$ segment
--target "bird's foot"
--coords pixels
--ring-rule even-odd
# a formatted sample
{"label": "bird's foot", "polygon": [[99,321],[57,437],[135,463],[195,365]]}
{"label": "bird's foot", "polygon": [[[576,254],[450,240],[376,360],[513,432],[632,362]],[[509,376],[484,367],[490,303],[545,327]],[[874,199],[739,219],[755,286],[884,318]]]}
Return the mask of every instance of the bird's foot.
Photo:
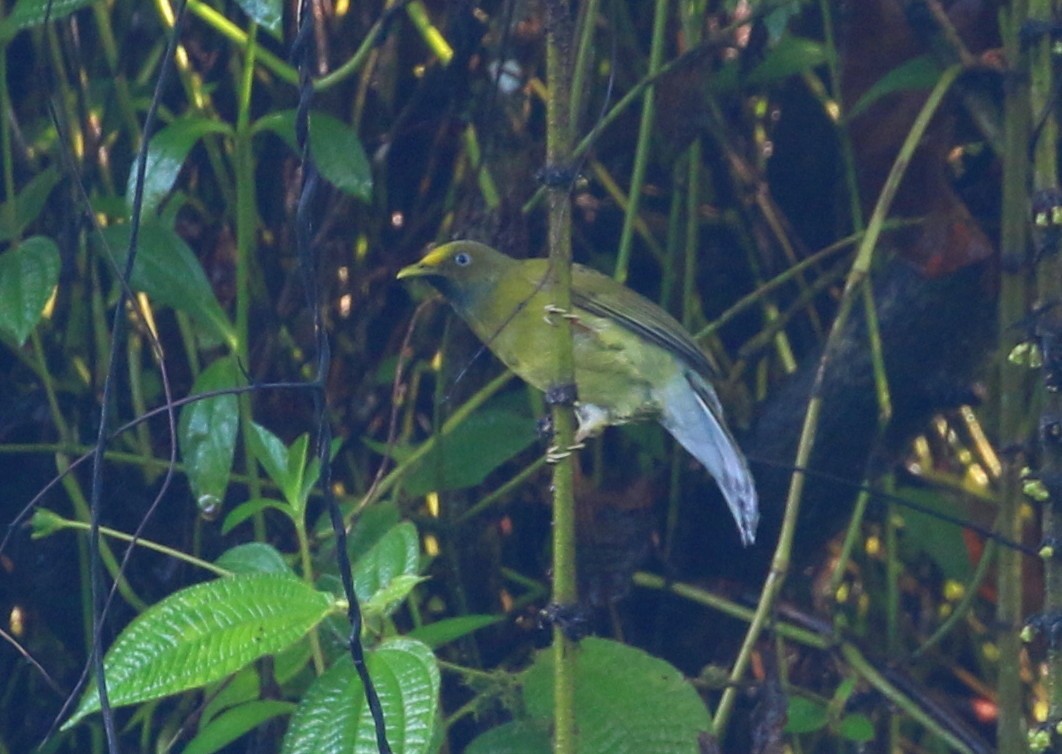
{"label": "bird's foot", "polygon": [[546,323],[552,326],[556,326],[558,322],[552,318],[555,315],[560,315],[561,317],[570,321],[577,321],[579,317],[570,311],[558,306],[551,304],[544,306],[546,313],[544,319]]}
{"label": "bird's foot", "polygon": [[552,446],[547,449],[545,457],[546,462],[550,464],[556,464],[571,456],[573,452],[585,448],[585,444],[581,442],[577,442],[564,448],[557,446]]}

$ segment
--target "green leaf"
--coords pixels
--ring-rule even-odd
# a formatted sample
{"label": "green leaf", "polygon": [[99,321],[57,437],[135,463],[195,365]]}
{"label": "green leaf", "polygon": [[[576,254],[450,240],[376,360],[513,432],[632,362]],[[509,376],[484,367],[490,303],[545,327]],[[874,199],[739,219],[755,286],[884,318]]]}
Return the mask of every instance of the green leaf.
{"label": "green leaf", "polygon": [[[579,724],[580,750],[586,752],[609,752],[613,754],[699,754],[699,736],[709,731],[711,724],[706,707],[695,690],[673,666],[638,649],[600,638],[588,638],[580,643],[580,650],[575,656],[575,714]],[[553,651],[546,650],[538,653],[534,664],[523,674],[525,707],[531,718],[543,721],[552,720],[553,696]]]}
{"label": "green leaf", "polygon": [[[394,501],[386,501],[372,506],[362,511],[355,520],[353,527],[348,537],[348,553],[353,561],[357,560],[388,532],[401,521],[401,514],[398,507]],[[324,531],[331,532],[331,524],[327,516],[321,516]]]}
{"label": "green leaf", "polygon": [[875,736],[874,726],[870,719],[864,715],[858,713],[854,713],[845,716],[839,723],[837,731],[840,736],[850,741],[861,743],[866,743],[874,740]]}
{"label": "green leaf", "polygon": [[[224,578],[192,586],[171,595],[135,618],[118,637],[104,658],[110,704],[116,707],[157,699],[218,681],[259,657],[277,653],[297,641],[333,610],[332,597],[286,575],[260,574]],[[99,708],[99,697],[94,684],[85,694],[75,714],[62,726],[65,730]]]}
{"label": "green leaf", "polygon": [[417,576],[419,569],[419,537],[415,526],[409,522],[403,522],[392,528],[366,553],[355,562],[353,569],[353,576],[355,591],[361,601],[367,601],[400,576]]}
{"label": "green leaf", "polygon": [[464,751],[464,754],[551,754],[553,747],[548,727],[545,723],[526,720],[517,720],[488,730],[472,741]]}
{"label": "green leaf", "polygon": [[504,620],[504,616],[486,615],[465,615],[440,620],[430,624],[420,626],[408,632],[407,636],[421,641],[434,649],[461,638],[487,626],[496,624]]}
{"label": "green leaf", "polygon": [[238,4],[245,13],[258,24],[266,29],[279,39],[282,31],[283,7],[281,0],[238,0]]}
{"label": "green leaf", "polygon": [[372,177],[370,164],[356,132],[346,124],[324,113],[313,112],[310,119],[311,149],[315,162],[322,175],[339,190],[365,202],[370,202],[372,198]]}
{"label": "green leaf", "polygon": [[[212,133],[231,134],[231,128],[223,122],[196,116],[177,119],[151,136],[146,157],[142,211],[143,217],[147,218],[156,212],[159,206],[173,187],[191,149],[204,135]],[[132,209],[137,173],[135,160],[127,180],[126,200],[128,209]]]}
{"label": "green leaf", "polygon": [[[426,646],[410,639],[398,638],[385,643],[366,655],[366,664],[382,706],[388,740],[393,750],[405,754],[424,754],[430,750],[438,712],[439,675],[434,656]],[[377,752],[374,727],[365,699],[363,687],[349,657],[345,655],[310,687],[292,717],[282,748],[283,754],[370,754]]]}
{"label": "green leaf", "polygon": [[237,526],[261,511],[273,509],[281,512],[290,519],[292,515],[292,509],[283,502],[265,498],[256,498],[237,505],[224,519],[221,529],[221,534],[227,534]]}
{"label": "green leaf", "polygon": [[10,14],[0,25],[0,41],[5,41],[11,39],[17,31],[43,24],[46,18],[50,21],[57,21],[90,4],[92,0],[24,0],[18,0]]}
{"label": "green leaf", "polygon": [[13,225],[7,222],[9,212],[4,209],[8,203],[0,204],[0,241],[9,241],[20,236],[26,227],[38,217],[52,191],[62,176],[55,167],[50,167],[33,176],[14,198]]}
{"label": "green leaf", "polygon": [[881,98],[892,93],[902,91],[931,89],[940,77],[942,70],[932,55],[926,54],[908,60],[888,72],[871,86],[850,109],[844,119],[850,122]]}
{"label": "green leaf", "polygon": [[415,496],[429,492],[464,488],[480,484],[490,472],[535,442],[534,423],[526,416],[506,410],[487,409],[476,412],[446,436],[437,439],[436,446],[409,471],[404,484],[406,492]]}
{"label": "green leaf", "polygon": [[361,602],[361,608],[367,619],[372,619],[386,616],[393,612],[418,584],[426,580],[426,577],[407,574],[403,574],[395,577],[366,600]]}
{"label": "green leaf", "polygon": [[[346,124],[333,117],[313,110],[310,115],[311,136],[310,141],[312,156],[322,176],[338,189],[362,201],[370,202],[372,198],[372,177],[371,166],[356,132]],[[289,110],[271,114],[260,119],[255,125],[255,130],[268,130],[274,132],[288,144],[293,150],[297,149],[294,126],[295,110]]]}
{"label": "green leaf", "polygon": [[261,686],[259,670],[254,664],[242,669],[228,678],[210,686],[204,690],[204,697],[206,701],[199,719],[200,730],[218,715],[226,709],[258,699],[261,695]]}
{"label": "green leaf", "polygon": [[938,512],[954,519],[965,519],[965,512],[938,492],[930,489],[902,488],[896,494],[925,510],[904,507],[902,515],[905,524],[902,535],[904,544],[912,546],[929,557],[941,570],[945,577],[966,584],[973,578],[973,567],[960,527],[933,515]]}
{"label": "green leaf", "polygon": [[22,346],[41,318],[45,306],[56,288],[60,269],[60,258],[58,249],[51,239],[41,236],[35,236],[27,239],[17,246],[0,254],[0,329],[13,337],[18,346]]}
{"label": "green leaf", "polygon": [[[181,408],[178,432],[179,444],[189,482],[200,510],[219,508],[227,488],[234,455],[239,421],[238,399],[234,393],[197,400]],[[203,370],[193,384],[192,393],[197,394],[235,387],[238,381],[235,357],[222,357]]]}
{"label": "green leaf", "polygon": [[239,576],[260,573],[268,573],[280,575],[295,576],[291,568],[280,553],[270,545],[260,542],[249,542],[229,549],[216,559],[215,565],[230,571]]}
{"label": "green leaf", "polygon": [[827,49],[817,41],[792,35],[785,35],[769,52],[763,62],[754,68],[747,78],[747,83],[754,86],[763,86],[785,80],[789,77],[809,71],[825,63],[828,59]]}
{"label": "green leaf", "polygon": [[306,441],[307,435],[303,435],[293,443],[290,449],[285,446],[280,438],[264,427],[253,422],[250,443],[253,453],[269,477],[280,489],[287,502],[294,507],[301,489],[302,472],[305,462]]}
{"label": "green leaf", "polygon": [[[134,290],[145,292],[156,302],[186,313],[209,335],[234,350],[237,342],[234,328],[217,301],[203,268],[187,244],[170,228],[154,223],[145,223],[140,230],[138,250],[130,284]],[[114,254],[119,271],[124,271],[130,238],[130,227],[126,224],[104,229],[103,235]]]}
{"label": "green leaf", "polygon": [[287,714],[294,710],[296,705],[292,703],[274,700],[256,700],[227,710],[202,728],[183,750],[181,754],[213,754],[265,722],[277,716]]}
{"label": "green leaf", "polygon": [[784,731],[788,733],[807,733],[819,730],[826,726],[829,720],[828,711],[825,705],[807,698],[799,696],[791,696],[788,701],[787,720]]}

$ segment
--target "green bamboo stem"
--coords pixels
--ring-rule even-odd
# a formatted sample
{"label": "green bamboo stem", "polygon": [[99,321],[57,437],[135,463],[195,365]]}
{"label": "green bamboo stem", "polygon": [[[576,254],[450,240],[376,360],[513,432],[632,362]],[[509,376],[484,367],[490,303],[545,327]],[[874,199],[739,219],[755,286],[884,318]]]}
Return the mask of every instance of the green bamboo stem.
{"label": "green bamboo stem", "polygon": [[[546,19],[547,101],[547,167],[559,171],[570,168],[572,132],[571,123],[572,31],[567,0],[547,0],[545,4]],[[553,479],[553,604],[561,611],[574,609],[577,603],[575,547],[574,460],[570,451],[563,450],[555,464]],[[547,193],[550,259],[547,287],[552,293],[551,305],[560,311],[571,312],[571,211],[570,186],[557,182]],[[554,682],[554,753],[573,754],[577,749],[577,725],[574,708],[575,664],[577,660],[577,646],[560,620],[553,627]],[[573,342],[570,321],[560,317],[554,343],[554,387],[562,389],[575,386]],[[566,449],[573,446],[575,425],[573,407],[559,402],[553,405],[551,412],[556,447]]]}
{"label": "green bamboo stem", "polygon": [[[1006,357],[1021,336],[1013,326],[1027,315],[1027,293],[1028,193],[1029,174],[1028,141],[1031,123],[1028,84],[1023,75],[1015,75],[1004,102],[1004,140],[1001,226],[1001,253],[1003,257],[998,327],[1001,358],[998,362],[999,398],[999,442],[1001,447],[1022,447],[1027,406],[1027,374],[1025,368],[1010,362]],[[999,712],[997,727],[997,744],[1000,754],[1018,754],[1026,751],[1022,699],[1020,626],[1022,619],[1022,555],[1003,547],[999,553],[997,573],[997,623],[1003,627],[998,640],[1000,657],[996,687]],[[1024,460],[1021,454],[1007,454],[1004,459],[998,531],[1004,536],[1020,542],[1022,497],[1020,473]],[[1016,64],[1021,60],[1019,27],[1026,20],[1027,6],[1024,0],[1013,0],[1003,31],[1008,58]]]}

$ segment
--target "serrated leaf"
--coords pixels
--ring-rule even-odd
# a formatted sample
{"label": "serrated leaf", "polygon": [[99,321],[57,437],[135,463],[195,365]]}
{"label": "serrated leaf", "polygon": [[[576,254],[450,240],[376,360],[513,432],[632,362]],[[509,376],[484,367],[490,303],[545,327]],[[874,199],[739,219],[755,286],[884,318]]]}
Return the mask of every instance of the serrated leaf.
{"label": "serrated leaf", "polygon": [[[200,263],[188,246],[173,230],[155,223],[146,223],[141,227],[137,254],[130,284],[134,290],[145,292],[156,302],[187,313],[207,334],[235,350],[237,338],[233,326],[221,308]],[[120,271],[124,271],[130,238],[129,225],[107,227],[103,234],[114,255]]]}
{"label": "serrated leaf", "polygon": [[35,0],[18,0],[10,14],[0,25],[0,40],[10,39],[18,31],[43,24],[45,20],[56,21],[61,19],[90,4],[92,0]]}
{"label": "serrated leaf", "polygon": [[826,47],[818,41],[787,34],[769,51],[763,62],[754,68],[747,78],[747,83],[756,86],[762,86],[782,81],[792,76],[809,71],[825,63],[828,59],[829,54]]}
{"label": "serrated leaf", "polygon": [[[143,191],[142,217],[146,218],[155,213],[159,206],[172,189],[191,149],[203,136],[212,133],[230,134],[231,127],[220,121],[194,116],[177,119],[151,136],[146,157]],[[126,197],[127,207],[132,210],[137,170],[135,160],[127,180]]]}
{"label": "serrated leaf", "polygon": [[[311,154],[322,176],[338,189],[365,202],[372,201],[372,173],[369,161],[357,133],[349,126],[333,117],[313,110],[310,115],[310,138]],[[291,110],[269,114],[256,122],[255,129],[273,131],[293,149],[297,149],[294,126],[295,111]]]}
{"label": "serrated leaf", "polygon": [[787,720],[784,731],[788,733],[804,733],[813,732],[821,729],[827,725],[829,720],[828,712],[825,705],[804,697],[794,696],[789,698],[787,712]]}
{"label": "serrated leaf", "polygon": [[[286,575],[256,574],[215,580],[183,589],[144,611],[123,630],[106,655],[104,663],[110,704],[116,707],[153,700],[215,682],[263,656],[279,652],[301,638],[334,609],[332,597]],[[88,689],[74,715],[62,726],[65,730],[99,708],[99,697],[94,684]]]}
{"label": "serrated leaf", "polygon": [[232,572],[236,575],[243,575],[259,573],[269,573],[294,577],[295,575],[291,568],[280,553],[270,545],[260,542],[249,542],[229,549],[216,559],[215,565]]}
{"label": "serrated leaf", "polygon": [[[50,167],[33,176],[12,200],[15,209],[10,213],[4,210],[8,202],[0,204],[0,241],[8,241],[20,236],[25,228],[36,219],[47,202],[49,196],[62,177],[60,173],[55,167]],[[14,219],[13,225],[6,222],[11,214]]]}
{"label": "serrated leaf", "polygon": [[229,744],[272,718],[289,713],[295,709],[296,704],[275,700],[255,700],[230,709],[222,713],[203,727],[182,751],[182,754],[213,754]]}
{"label": "serrated leaf", "polygon": [[[202,399],[188,404],[181,409],[178,430],[179,447],[192,491],[201,510],[220,506],[227,488],[235,449],[239,419],[239,405],[235,393]],[[198,394],[235,387],[237,383],[237,371],[234,357],[222,357],[202,371],[193,384],[192,393]]]}
{"label": "serrated leaf", "polygon": [[548,726],[541,721],[517,720],[488,730],[473,740],[464,751],[464,754],[551,754],[553,748]]}
{"label": "serrated leaf", "polygon": [[465,615],[440,620],[430,624],[419,626],[405,634],[410,638],[418,639],[434,649],[449,643],[472,633],[477,630],[500,622],[506,618],[502,616],[486,615]]}
{"label": "serrated leaf", "polygon": [[411,495],[422,495],[428,492],[466,488],[481,483],[490,472],[535,442],[534,424],[528,417],[511,411],[488,408],[476,412],[447,435],[437,439],[435,447],[412,468],[405,478],[404,489]]}
{"label": "serrated leaf", "polygon": [[12,336],[20,348],[41,318],[44,308],[56,287],[60,269],[60,258],[58,249],[51,239],[39,235],[25,240],[19,245],[0,254],[0,329]]}
{"label": "serrated leaf", "polygon": [[[388,740],[393,750],[405,754],[426,754],[430,749],[438,712],[439,674],[435,658],[425,645],[409,639],[399,638],[387,642],[367,654],[366,664],[381,703]],[[373,724],[365,699],[363,687],[349,657],[345,655],[310,687],[292,717],[282,748],[283,754],[373,754],[378,752]]]}
{"label": "serrated leaf", "polygon": [[238,4],[245,13],[258,24],[266,29],[275,36],[279,37],[282,31],[283,7],[281,0],[238,0]]}
{"label": "serrated leaf", "polygon": [[[697,692],[674,666],[639,649],[605,639],[589,638],[582,641],[575,657],[575,714],[579,724],[580,750],[588,752],[609,752],[613,754],[699,754],[698,738],[712,727],[707,710]],[[553,651],[539,652],[534,663],[523,675],[523,698],[530,718],[544,721],[552,719],[553,697]]]}
{"label": "serrated leaf", "polygon": [[888,94],[901,91],[931,89],[942,74],[942,70],[933,55],[926,54],[908,60],[886,73],[870,87],[850,109],[844,118],[850,122],[877,101]]}
{"label": "serrated leaf", "polygon": [[414,525],[409,522],[403,522],[392,528],[367,552],[356,560],[353,569],[353,576],[355,591],[361,601],[368,601],[378,592],[386,587],[399,576],[416,576],[419,570],[419,536]]}

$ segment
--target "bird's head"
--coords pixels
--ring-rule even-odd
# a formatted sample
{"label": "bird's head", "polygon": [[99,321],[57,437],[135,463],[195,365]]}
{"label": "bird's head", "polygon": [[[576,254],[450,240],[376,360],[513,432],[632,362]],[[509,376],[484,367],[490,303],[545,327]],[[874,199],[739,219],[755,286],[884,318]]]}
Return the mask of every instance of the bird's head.
{"label": "bird's head", "polygon": [[455,241],[437,247],[418,262],[401,269],[397,275],[397,279],[423,278],[432,285],[459,310],[472,306],[480,298],[489,294],[496,286],[503,273],[517,262],[513,259],[485,245],[471,241]]}

